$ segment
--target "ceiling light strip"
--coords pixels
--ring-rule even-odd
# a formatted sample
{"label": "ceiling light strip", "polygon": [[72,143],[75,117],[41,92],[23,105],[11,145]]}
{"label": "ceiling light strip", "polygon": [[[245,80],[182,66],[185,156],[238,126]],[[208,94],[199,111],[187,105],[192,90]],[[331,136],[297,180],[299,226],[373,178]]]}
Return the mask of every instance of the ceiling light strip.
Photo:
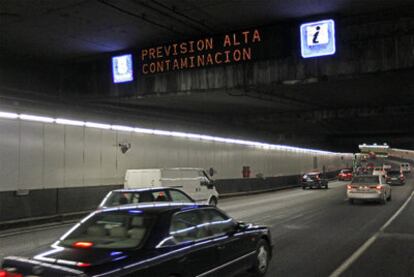
{"label": "ceiling light strip", "polygon": [[266,143],[244,140],[212,136],[199,134],[180,132],[143,128],[120,125],[114,125],[92,122],[87,122],[62,118],[53,119],[55,118],[34,115],[5,112],[0,111],[0,118],[13,119],[17,119],[47,123],[54,123],[64,125],[83,127],[94,128],[109,130],[111,129],[117,131],[133,132],[142,134],[146,134],[162,136],[167,136],[191,139],[208,141],[240,145],[251,146],[268,150],[282,150],[296,152],[337,155],[353,155],[349,153],[341,153],[305,148],[295,147],[283,145],[270,144]]}

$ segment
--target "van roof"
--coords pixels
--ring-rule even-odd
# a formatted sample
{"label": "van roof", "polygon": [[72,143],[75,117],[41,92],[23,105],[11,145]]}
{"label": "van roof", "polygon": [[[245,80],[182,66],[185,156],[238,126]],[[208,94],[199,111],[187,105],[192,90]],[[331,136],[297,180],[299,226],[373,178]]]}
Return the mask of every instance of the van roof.
{"label": "van roof", "polygon": [[203,168],[199,168],[183,167],[177,167],[175,168],[156,168],[140,169],[127,169],[127,171],[146,171],[163,170],[204,170]]}

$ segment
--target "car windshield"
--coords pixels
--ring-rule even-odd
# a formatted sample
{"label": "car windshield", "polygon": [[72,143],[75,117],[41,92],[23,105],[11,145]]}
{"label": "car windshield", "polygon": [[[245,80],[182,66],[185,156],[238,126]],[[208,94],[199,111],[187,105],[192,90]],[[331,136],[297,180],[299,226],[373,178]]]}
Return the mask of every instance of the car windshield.
{"label": "car windshield", "polygon": [[81,224],[76,228],[70,231],[65,235],[63,240],[60,241],[60,245],[65,247],[84,248],[120,249],[137,248],[142,246],[148,234],[150,233],[156,219],[155,215],[147,214],[140,210],[130,210],[126,211],[103,212],[95,214],[85,222]]}
{"label": "car windshield", "polygon": [[396,176],[400,175],[400,172],[398,171],[389,171],[388,170],[387,175],[392,176]]}
{"label": "car windshield", "polygon": [[354,177],[352,181],[353,184],[357,183],[372,184],[370,183],[374,184],[375,182],[375,184],[379,183],[379,179],[378,176],[356,176],[358,177]]}

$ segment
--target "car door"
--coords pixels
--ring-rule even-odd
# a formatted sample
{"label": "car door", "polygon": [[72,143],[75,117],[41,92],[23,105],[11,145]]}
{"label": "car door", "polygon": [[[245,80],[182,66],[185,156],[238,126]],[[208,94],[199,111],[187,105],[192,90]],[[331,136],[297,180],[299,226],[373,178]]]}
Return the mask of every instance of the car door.
{"label": "car door", "polygon": [[255,250],[256,244],[254,235],[238,230],[237,224],[233,219],[228,217],[216,209],[214,208],[208,208],[203,210],[203,211],[208,219],[209,224],[208,226],[210,234],[214,237],[215,240],[221,243],[217,246],[220,268],[216,271],[214,276],[227,276],[239,271],[243,271],[250,266],[250,262],[248,262]]}

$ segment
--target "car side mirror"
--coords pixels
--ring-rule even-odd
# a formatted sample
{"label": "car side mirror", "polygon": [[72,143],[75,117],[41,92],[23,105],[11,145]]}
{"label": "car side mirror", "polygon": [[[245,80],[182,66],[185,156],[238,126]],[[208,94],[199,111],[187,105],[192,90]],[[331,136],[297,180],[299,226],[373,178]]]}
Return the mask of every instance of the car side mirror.
{"label": "car side mirror", "polygon": [[237,231],[243,231],[247,229],[248,225],[249,224],[244,223],[246,222],[240,221],[236,223],[236,227]]}

